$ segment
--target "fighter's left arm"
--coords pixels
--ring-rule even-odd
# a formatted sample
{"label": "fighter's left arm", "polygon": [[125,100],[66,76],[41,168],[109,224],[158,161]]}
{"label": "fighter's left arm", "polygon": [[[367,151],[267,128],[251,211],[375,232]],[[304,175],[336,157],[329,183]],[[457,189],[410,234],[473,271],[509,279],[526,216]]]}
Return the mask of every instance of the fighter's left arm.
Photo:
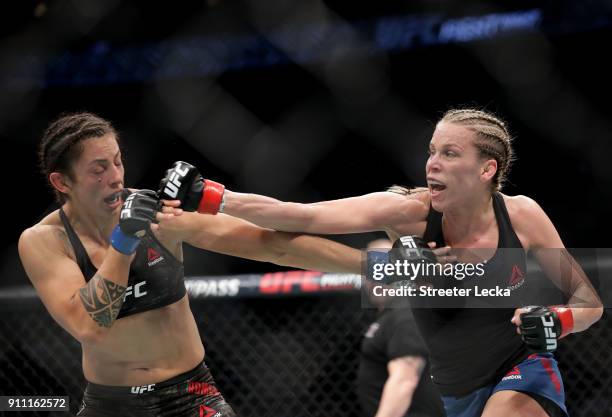
{"label": "fighter's left arm", "polygon": [[280,232],[259,227],[247,221],[223,214],[211,215],[192,212],[179,212],[173,216],[167,216],[168,211],[177,209],[164,208],[165,214],[158,213],[158,232],[162,238],[182,241],[199,248],[237,257],[305,269],[329,272],[346,272],[359,274],[361,266],[361,251],[330,240],[310,235]]}
{"label": "fighter's left arm", "polygon": [[[520,197],[516,203],[519,207],[515,209],[516,216],[513,216],[512,221],[516,231],[522,235],[529,249],[534,255],[544,272],[568,298],[567,305],[548,307],[556,312],[561,322],[561,337],[570,333],[583,331],[599,320],[603,312],[601,300],[582,268],[565,247],[553,223],[540,206],[533,200],[527,197]],[[517,326],[521,324],[520,315],[524,309],[517,309],[512,320]]]}

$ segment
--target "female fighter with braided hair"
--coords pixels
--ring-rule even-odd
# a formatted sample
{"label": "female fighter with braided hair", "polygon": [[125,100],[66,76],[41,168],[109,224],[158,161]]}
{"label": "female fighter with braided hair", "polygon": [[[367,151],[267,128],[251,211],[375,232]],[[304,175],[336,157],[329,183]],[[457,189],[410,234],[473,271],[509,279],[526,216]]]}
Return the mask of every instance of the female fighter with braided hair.
{"label": "female fighter with braided hair", "polygon": [[[337,271],[352,268],[358,273],[360,252],[325,239],[266,230],[232,216],[202,216],[195,213],[159,214],[157,195],[151,191],[131,191],[124,188],[124,169],[116,131],[108,121],[89,113],[63,115],[49,126],[40,144],[40,160],[43,172],[62,206],[22,233],[19,242],[19,253],[25,269],[39,296],[53,318],[82,345],[82,363],[84,375],[88,382],[79,416],[140,416],[229,417],[236,415],[220,394],[204,361],[204,348],[187,298],[183,274],[181,242],[185,241],[196,247],[245,258],[310,269]],[[191,233],[180,233],[178,225],[191,225]]]}
{"label": "female fighter with braided hair", "polygon": [[[556,361],[549,351],[554,350],[557,339],[571,333],[585,330],[600,318],[603,310],[599,298],[579,267],[567,252],[555,227],[540,206],[529,197],[503,195],[500,191],[513,159],[511,138],[504,122],[489,112],[472,109],[449,110],[438,122],[429,145],[429,157],[426,164],[427,188],[411,190],[401,187],[357,197],[307,204],[284,202],[264,196],[232,192],[209,180],[195,181],[189,198],[163,193],[161,197],[170,200],[175,198],[203,212],[214,212],[220,208],[225,213],[248,220],[263,227],[286,231],[319,234],[335,234],[386,231],[392,241],[407,235],[416,235],[431,243],[439,255],[448,253],[449,247],[479,249],[486,261],[485,271],[494,271],[500,282],[519,288],[525,269],[525,253],[531,251],[552,280],[561,276],[560,262],[571,269],[571,279],[567,284],[569,303],[562,307],[533,307],[526,309],[414,309],[415,318],[430,351],[433,378],[443,396],[446,412],[451,417],[566,416],[563,385]],[[170,171],[163,184],[178,176],[177,167],[187,168],[179,163]],[[561,258],[550,256],[549,248],[554,248]],[[177,206],[179,201],[166,201],[167,206]],[[497,248],[515,248],[509,251],[501,251]]]}

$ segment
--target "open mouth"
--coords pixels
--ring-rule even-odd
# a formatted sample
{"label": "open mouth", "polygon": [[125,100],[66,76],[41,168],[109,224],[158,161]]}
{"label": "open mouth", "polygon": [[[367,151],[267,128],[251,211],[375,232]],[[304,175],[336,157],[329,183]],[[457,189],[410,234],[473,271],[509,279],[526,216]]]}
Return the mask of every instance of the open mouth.
{"label": "open mouth", "polygon": [[104,199],[103,201],[110,206],[113,207],[117,206],[121,201],[121,191],[114,193]]}
{"label": "open mouth", "polygon": [[440,182],[436,181],[429,181],[428,183],[432,196],[438,195],[439,193],[443,191],[447,188],[446,185]]}

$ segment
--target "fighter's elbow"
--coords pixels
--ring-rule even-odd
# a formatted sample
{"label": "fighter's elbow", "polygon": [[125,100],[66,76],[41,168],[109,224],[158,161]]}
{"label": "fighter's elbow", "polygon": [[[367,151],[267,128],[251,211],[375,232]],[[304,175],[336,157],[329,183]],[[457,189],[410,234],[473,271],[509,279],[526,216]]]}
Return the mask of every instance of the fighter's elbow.
{"label": "fighter's elbow", "polygon": [[596,295],[594,295],[593,298],[591,305],[588,309],[590,312],[591,321],[589,325],[589,326],[594,324],[599,321],[602,317],[604,312],[604,308],[601,299]]}
{"label": "fighter's elbow", "polygon": [[84,345],[97,345],[103,342],[106,338],[108,331],[109,330],[101,328],[94,323],[90,326],[86,326],[78,332],[75,336],[80,343]]}
{"label": "fighter's elbow", "polygon": [[291,259],[293,256],[291,252],[291,241],[294,235],[290,233],[268,230],[263,230],[260,237],[261,247],[263,250],[259,260],[285,266],[290,266]]}
{"label": "fighter's elbow", "polygon": [[579,308],[574,317],[574,332],[581,332],[586,330],[596,323],[600,320],[603,314],[604,310],[602,306],[594,306],[586,307],[582,306],[584,307]]}
{"label": "fighter's elbow", "polygon": [[593,317],[594,319],[592,324],[596,323],[598,321],[602,318],[604,311],[604,309],[602,305],[600,304],[599,306],[595,307],[593,313]]}
{"label": "fighter's elbow", "polygon": [[84,309],[82,305],[79,306],[80,300],[76,301],[77,297],[73,297],[74,302],[73,307],[70,311],[70,316],[72,319],[68,320],[68,325],[64,326],[81,344],[94,345],[102,343],[108,336],[112,322],[108,323],[99,319],[98,322],[91,314]]}

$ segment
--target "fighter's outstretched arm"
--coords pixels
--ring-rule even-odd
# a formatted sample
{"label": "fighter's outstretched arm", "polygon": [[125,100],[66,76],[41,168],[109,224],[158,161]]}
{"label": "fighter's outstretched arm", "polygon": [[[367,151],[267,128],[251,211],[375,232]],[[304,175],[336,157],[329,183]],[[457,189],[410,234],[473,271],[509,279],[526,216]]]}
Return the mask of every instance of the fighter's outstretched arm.
{"label": "fighter's outstretched arm", "polygon": [[277,230],[323,234],[357,233],[384,230],[391,225],[414,222],[419,217],[424,208],[422,202],[391,192],[377,192],[355,197],[306,204],[280,201],[266,196],[233,192],[225,190],[223,213],[245,219],[261,226]]}
{"label": "fighter's outstretched arm", "polygon": [[204,180],[196,168],[185,162],[177,161],[162,180],[160,186],[160,197],[169,205],[168,200],[173,200],[175,208],[179,203],[187,211],[197,211],[201,213],[215,214],[220,211],[227,214],[244,219],[262,227],[289,232],[296,232],[320,234],[335,234],[358,233],[393,229],[422,220],[426,216],[428,208],[422,201],[391,192],[378,192],[356,197],[308,204],[285,202],[261,195],[231,192],[222,185],[210,180]]}
{"label": "fighter's outstretched arm", "polygon": [[330,240],[310,235],[280,232],[262,228],[244,220],[223,214],[209,215],[190,212],[184,212],[177,216],[165,216],[158,213],[159,227],[158,232],[161,237],[180,240],[202,249],[243,258],[305,269],[332,272],[343,272],[360,273],[361,260],[360,251]]}

